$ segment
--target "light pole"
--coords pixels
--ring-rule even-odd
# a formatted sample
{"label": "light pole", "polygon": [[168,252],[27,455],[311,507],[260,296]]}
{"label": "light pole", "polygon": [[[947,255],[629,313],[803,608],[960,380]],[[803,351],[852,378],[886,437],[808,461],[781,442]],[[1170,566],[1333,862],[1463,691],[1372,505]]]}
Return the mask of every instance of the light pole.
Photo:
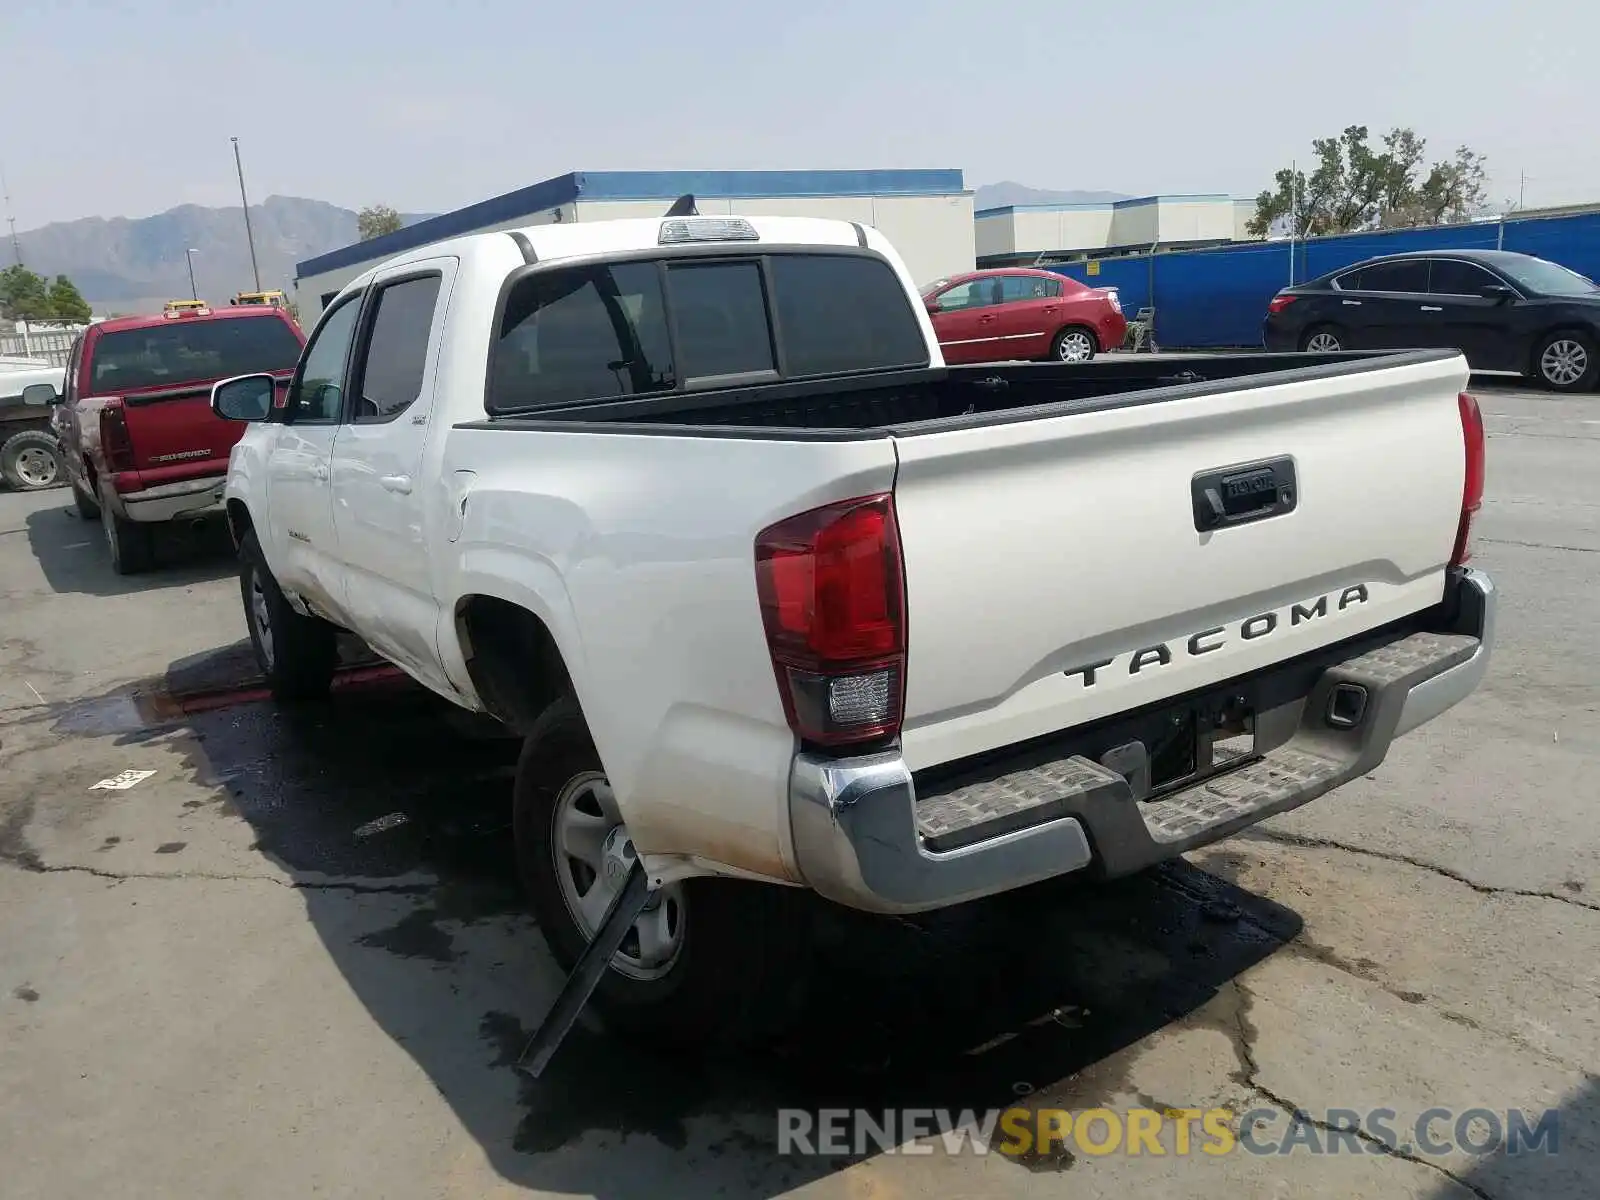
{"label": "light pole", "polygon": [[191,287],[191,295],[193,299],[198,300],[198,294],[195,280],[192,257],[198,251],[194,248],[187,248],[185,252],[188,271]]}
{"label": "light pole", "polygon": [[239,148],[239,139],[232,136],[231,141],[233,145],[247,236],[256,291],[262,290],[249,215],[249,203],[246,193]]}

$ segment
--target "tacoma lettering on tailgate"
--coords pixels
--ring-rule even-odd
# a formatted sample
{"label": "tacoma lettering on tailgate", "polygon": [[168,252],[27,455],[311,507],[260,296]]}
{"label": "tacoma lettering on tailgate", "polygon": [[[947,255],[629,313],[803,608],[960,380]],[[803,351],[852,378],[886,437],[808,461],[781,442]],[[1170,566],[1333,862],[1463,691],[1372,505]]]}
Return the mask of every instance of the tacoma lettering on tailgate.
{"label": "tacoma lettering on tailgate", "polygon": [[[1328,615],[1330,610],[1339,611],[1368,602],[1369,594],[1365,584],[1347,587],[1334,599],[1328,594],[1281,609],[1251,616],[1235,626],[1222,626],[1200,631],[1180,643],[1160,643],[1133,651],[1126,662],[1129,675],[1170,665],[1175,656],[1196,657],[1220,650],[1234,637],[1249,641],[1272,635],[1285,624],[1291,627]],[[1119,657],[1094,662],[1062,672],[1068,677],[1082,675],[1085,688],[1096,686],[1098,674],[1118,663]]]}

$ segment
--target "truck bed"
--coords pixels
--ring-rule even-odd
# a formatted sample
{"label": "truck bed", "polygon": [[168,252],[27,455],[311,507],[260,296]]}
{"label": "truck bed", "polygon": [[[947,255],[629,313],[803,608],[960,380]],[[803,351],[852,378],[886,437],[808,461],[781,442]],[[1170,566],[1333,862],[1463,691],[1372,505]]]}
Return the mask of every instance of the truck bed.
{"label": "truck bed", "polygon": [[626,431],[760,437],[763,431],[784,430],[786,436],[835,438],[903,434],[1148,404],[1259,385],[1328,378],[1452,356],[1451,350],[1397,352],[1348,352],[1318,355],[1257,352],[1156,356],[1113,356],[1076,364],[983,364],[804,382],[588,403],[496,417],[470,426],[538,429],[611,428]]}
{"label": "truck bed", "polygon": [[[633,544],[643,536],[628,497],[651,495],[650,529],[717,526],[716,561],[735,575],[716,596],[755,586],[742,561],[761,528],[792,513],[845,497],[892,492],[909,620],[901,750],[913,770],[950,763],[1246,679],[1274,665],[1399,623],[1441,602],[1461,518],[1466,467],[1459,396],[1469,377],[1459,353],[1436,350],[1379,354],[1118,356],[1087,364],[958,367],[600,403],[465,423],[447,471],[459,463],[490,489],[502,474],[519,494],[531,487],[585,513],[584,545]],[[652,562],[684,553],[676,544],[652,550]],[[654,611],[639,622],[656,631],[668,620]]]}

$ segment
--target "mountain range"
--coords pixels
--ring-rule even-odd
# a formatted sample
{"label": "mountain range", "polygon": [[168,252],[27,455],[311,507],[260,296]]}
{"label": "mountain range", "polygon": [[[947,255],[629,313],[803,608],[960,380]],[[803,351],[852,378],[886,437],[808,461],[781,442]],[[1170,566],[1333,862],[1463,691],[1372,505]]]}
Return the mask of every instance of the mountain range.
{"label": "mountain range", "polygon": [[[91,218],[55,223],[17,234],[23,261],[29,268],[48,277],[66,273],[99,315],[157,310],[164,301],[190,295],[186,249],[193,248],[195,282],[201,298],[220,303],[240,290],[253,290],[253,276],[241,208],[185,205],[145,218]],[[357,241],[357,212],[324,201],[275,195],[249,209],[262,288],[291,290],[295,263]],[[1099,191],[1051,191],[1006,181],[976,188],[975,209],[1023,204],[1104,202],[1126,198],[1122,193]],[[407,225],[430,214],[401,214]]]}
{"label": "mountain range", "polygon": [[[195,282],[201,298],[220,303],[237,292],[255,288],[242,208],[185,205],[145,218],[90,218],[52,224],[17,234],[24,265],[48,278],[60,273],[70,276],[97,314],[155,311],[165,300],[190,296],[186,249],[192,248]],[[250,205],[250,220],[262,289],[291,289],[295,263],[357,240],[357,212],[323,201],[270,195],[263,203]],[[405,224],[424,219],[427,214],[401,214]]]}

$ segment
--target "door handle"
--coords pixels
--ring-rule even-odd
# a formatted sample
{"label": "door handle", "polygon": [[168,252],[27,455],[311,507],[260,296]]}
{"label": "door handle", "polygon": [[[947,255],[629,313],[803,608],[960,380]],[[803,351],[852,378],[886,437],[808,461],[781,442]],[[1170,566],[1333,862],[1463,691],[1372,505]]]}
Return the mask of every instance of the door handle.
{"label": "door handle", "polygon": [[329,479],[330,475],[329,467],[324,463],[319,462],[313,466],[313,477],[319,481],[325,481]]}
{"label": "door handle", "polygon": [[1362,301],[1346,299],[1341,302],[1345,306],[1361,306]]}
{"label": "door handle", "polygon": [[1443,310],[1441,306],[1421,305],[1421,311],[1428,312],[1442,312]]}
{"label": "door handle", "polygon": [[991,315],[986,315],[979,318],[979,323],[992,323],[996,318]]}
{"label": "door handle", "polygon": [[387,490],[400,494],[410,494],[412,487],[411,478],[407,475],[389,475],[380,477],[380,483]]}

